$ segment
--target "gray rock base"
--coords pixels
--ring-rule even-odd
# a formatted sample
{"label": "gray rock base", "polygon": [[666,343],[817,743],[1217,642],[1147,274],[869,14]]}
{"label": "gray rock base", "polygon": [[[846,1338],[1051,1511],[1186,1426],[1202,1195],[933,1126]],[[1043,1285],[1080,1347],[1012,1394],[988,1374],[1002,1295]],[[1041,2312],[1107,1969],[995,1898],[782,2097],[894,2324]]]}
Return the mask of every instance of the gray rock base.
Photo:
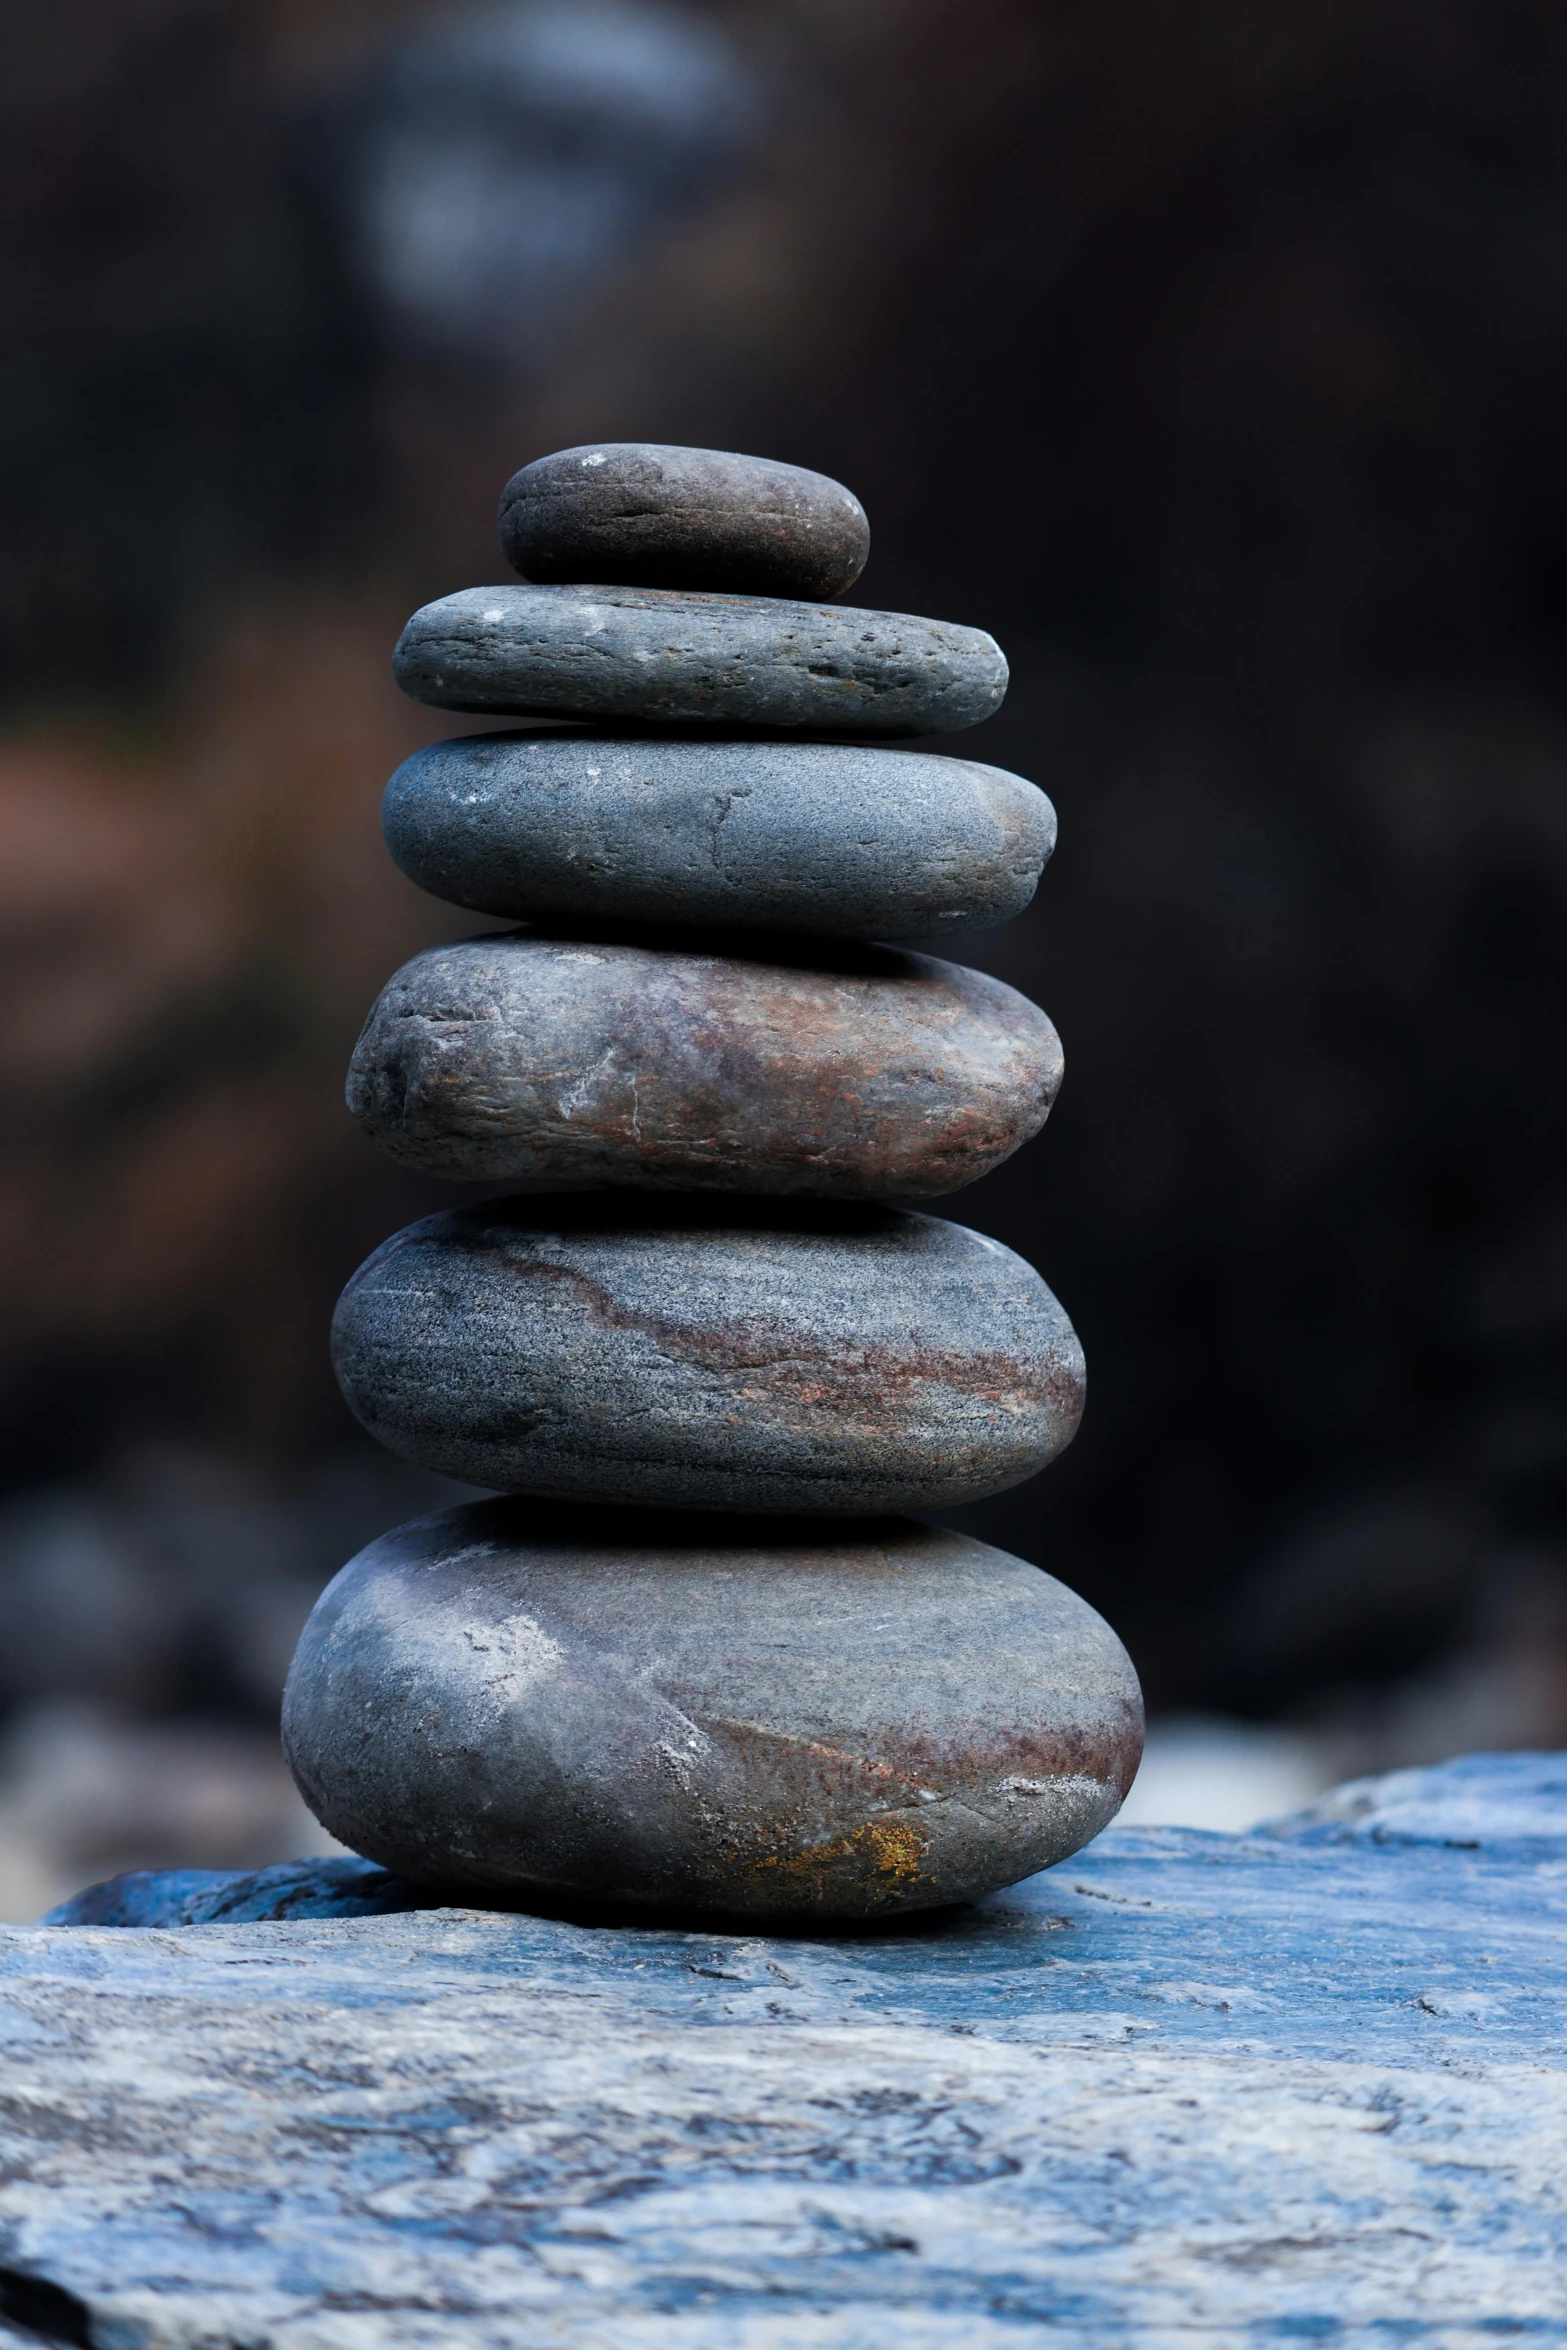
{"label": "gray rock base", "polygon": [[327,1587],[300,1640],[283,1705],[284,1747],[305,1800],[334,1837],[404,1878],[523,1900],[533,1893],[772,1917],[871,1917],[965,1901],[1063,1858],[1118,1810],[1141,1756],[1142,1712],[1136,1677],[1116,1637],[1086,1603],[1036,1568],[964,1536],[903,1521],[854,1528],[554,1509],[514,1502],[463,1507],[397,1530],[370,1546]]}
{"label": "gray rock base", "polygon": [[953,1223],[893,1209],[587,1194],[498,1200],[426,1219],[389,1239],[347,1284],[333,1323],[333,1362],[348,1404],[379,1442],[426,1467],[484,1487],[562,1499],[769,1512],[872,1514],[949,1507],[1023,1481],[1068,1443],[1081,1414],[1085,1370],[1068,1318],[1037,1274],[1009,1249]]}
{"label": "gray rock base", "polygon": [[1322,2343],[1341,2350],[1567,2343],[1567,2213],[1560,2188],[1567,2082],[1567,1758],[1513,1756],[1422,1774],[1424,1793],[1293,1838],[1114,1828],[1061,1868],[968,1909],[877,1934],[614,1928],[469,1910],[135,1932],[0,1930],[8,2089],[0,2111],[0,2242],[14,2303],[52,2312],[53,2336],[130,2350],[881,2350]]}
{"label": "gray rock base", "polygon": [[624,737],[559,731],[462,737],[419,750],[394,772],[383,799],[383,826],[388,850],[405,875],[438,898],[517,920],[568,917],[809,931],[857,939],[921,939],[1004,922],[1026,908],[1055,840],[1055,815],[1045,795],[1019,777],[976,762],[869,745]]}

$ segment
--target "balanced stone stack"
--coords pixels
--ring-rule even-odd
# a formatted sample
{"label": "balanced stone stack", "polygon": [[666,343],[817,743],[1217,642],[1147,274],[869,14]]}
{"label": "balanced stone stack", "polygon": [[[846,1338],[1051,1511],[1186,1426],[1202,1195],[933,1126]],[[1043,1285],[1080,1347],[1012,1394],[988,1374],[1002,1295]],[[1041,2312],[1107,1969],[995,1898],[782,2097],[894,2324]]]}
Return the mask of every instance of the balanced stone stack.
{"label": "balanced stone stack", "polygon": [[864,565],[869,528],[846,489],[796,467],[703,451],[615,444],[569,450],[525,467],[503,494],[501,544],[525,583],[456,593],[416,613],[394,655],[403,689],[436,706],[548,722],[440,743],[404,762],[386,791],[385,837],[401,870],[442,899],[521,925],[422,953],[387,984],[355,1049],[347,1098],[370,1136],[404,1163],[456,1179],[534,1187],[427,1218],[390,1239],[349,1282],[334,1323],[334,1363],[352,1409],[396,1453],[503,1495],[398,1529],[352,1561],[320,1599],[285,1693],[285,1745],[306,1801],[342,1842],[417,1882],[497,1902],[592,1901],[770,1917],[874,1917],[968,1899],[1063,1858],[1114,1815],[1139,1760],[1142,1706],[1129,1660],[1101,1618],[1043,1571],[914,1516],[992,1495],[1039,1471],[1073,1436],[1084,1365],[1070,1322],[1035,1271],[999,1243],[910,1206],[981,1177],[1041,1127],[1061,1078],[1059,1039],[1043,1013],[1000,981],[898,944],[1004,921],[1027,905],[1055,838],[1049,801],[1011,773],[889,743],[974,725],[1000,706],[1007,668],[979,630],[834,604]]}

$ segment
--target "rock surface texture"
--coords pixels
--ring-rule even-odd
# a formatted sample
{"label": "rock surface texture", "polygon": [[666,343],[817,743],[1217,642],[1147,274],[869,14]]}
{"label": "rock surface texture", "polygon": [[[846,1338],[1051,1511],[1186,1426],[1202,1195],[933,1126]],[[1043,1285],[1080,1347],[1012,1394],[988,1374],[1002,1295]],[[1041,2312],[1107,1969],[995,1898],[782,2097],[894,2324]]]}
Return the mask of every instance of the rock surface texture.
{"label": "rock surface texture", "polygon": [[1008,668],[994,640],[980,630],[898,614],[768,599],[613,586],[506,586],[462,590],[414,613],[396,647],[393,670],[402,689],[416,700],[455,710],[717,728],[752,727],[794,733],[911,736],[965,728],[995,714],[1006,692]]}
{"label": "rock surface texture", "polygon": [[869,553],[869,525],[862,506],[839,482],[801,467],[725,452],[633,443],[585,445],[537,460],[514,475],[502,493],[498,527],[503,553],[522,577],[535,582],[615,581],[626,584],[817,600],[838,596],[858,579]]}
{"label": "rock surface texture", "polygon": [[344,1861],[300,1867],[286,1923],[194,1923],[277,1916],[285,1871],[205,1885],[138,1880],[138,1920],[164,1930],[0,1930],[8,2095],[0,2109],[0,2310],[46,2312],[54,2339],[149,2350],[1015,2350],[1015,2345],[1333,2345],[1335,2350],[1567,2343],[1567,2218],[1560,2173],[1567,2114],[1567,1756],[1480,1757],[1343,1819],[1245,1836],[1114,1828],[1053,1873],[902,1931],[775,1934],[684,1919],[645,1926],[458,1908],[321,1918],[305,1902],[396,1900],[396,1881]]}
{"label": "rock surface texture", "polygon": [[865,948],[760,962],[751,954],[526,934],[485,937],[428,950],[396,975],[373,1007],[350,1066],[347,1103],[368,1134],[396,1159],[448,1177],[492,1181],[545,1175],[614,1184],[856,1198],[922,1198],[956,1190],[993,1168],[1042,1126],[1061,1079],[1061,1045],[1047,1016],[1000,980],[922,955]]}
{"label": "rock surface texture", "polygon": [[429,950],[396,974],[371,1010],[348,1076],[349,1108],[405,1164],[466,1181],[572,1181],[602,1188],[497,1199],[424,1220],[389,1239],[347,1284],[333,1324],[333,1364],[352,1410],[394,1452],[513,1499],[390,1534],[343,1570],[305,1628],[288,1686],[285,1742],[304,1798],[340,1839],[426,1890],[463,1886],[496,1901],[592,1898],[793,1920],[908,1914],[977,1896],[1075,1850],[1119,1807],[1141,1755],[1137,1678],[1109,1627],[1043,1572],[961,1537],[889,1515],[974,1502],[1035,1474],[1072,1438],[1083,1407],[1084,1361],[1070,1322],[1036,1271],[990,1238],[903,1207],[984,1175],[1040,1128],[1061,1079],[1060,1043],[1046,1015],[996,979],[885,942],[1004,918],[1027,903],[1055,837],[1049,802],[1014,775],[944,757],[778,735],[909,733],[974,724],[1000,703],[1006,663],[980,631],[786,598],[847,585],[869,543],[859,506],[823,477],[723,453],[600,445],[525,467],[502,500],[507,554],[553,584],[465,591],[414,615],[394,657],[406,690],[442,705],[585,719],[595,728],[439,744],[404,763],[385,795],[387,843],[421,885],[531,926]]}
{"label": "rock surface texture", "polygon": [[576,918],[796,930],[869,941],[927,937],[1004,922],[1025,909],[1055,841],[1055,811],[1038,788],[1000,769],[948,757],[868,745],[623,737],[556,731],[463,737],[421,749],[397,769],[385,790],[383,822],[387,847],[404,874],[439,898],[489,914],[520,919]]}
{"label": "rock surface texture", "polygon": [[862,1514],[954,1506],[1012,1486],[1041,1469],[1072,1437],[1082,1410],[1084,1359],[1068,1320],[1042,1279],[1014,1252],[957,1224],[886,1208],[840,1209],[572,1194],[495,1201],[426,1218],[386,1241],[347,1285],[333,1324],[333,1364],[350,1407],[388,1448],[444,1475],[519,1493],[684,1507]]}
{"label": "rock surface texture", "polygon": [[847,1918],[942,1906],[1035,1871],[1077,1848],[1120,1806],[1141,1755],[1140,1695],[1120,1643],[1084,1601],[1024,1562],[955,1533],[897,1520],[853,1528],[752,1518],[663,1521],[644,1512],[542,1511],[535,1504],[494,1503],[452,1510],[384,1537],[343,1570],[316,1609],[289,1676],[284,1742],[299,1784],[334,1837],[409,1879],[514,1895],[520,1889],[767,1917],[806,1906]]}

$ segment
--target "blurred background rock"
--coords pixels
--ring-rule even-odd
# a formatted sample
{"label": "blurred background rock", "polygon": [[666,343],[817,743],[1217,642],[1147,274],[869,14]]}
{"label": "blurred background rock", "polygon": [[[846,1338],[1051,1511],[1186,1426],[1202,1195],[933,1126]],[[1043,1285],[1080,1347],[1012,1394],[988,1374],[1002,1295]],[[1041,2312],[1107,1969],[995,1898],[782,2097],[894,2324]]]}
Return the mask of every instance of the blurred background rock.
{"label": "blurred background rock", "polygon": [[386,970],[426,941],[473,926],[403,883],[379,848],[378,792],[397,757],[452,725],[399,700],[386,656],[413,605],[498,573],[494,501],[518,463],[587,437],[659,438],[769,452],[847,479],[872,513],[874,556],[855,599],[990,627],[1013,658],[1007,711],[954,746],[1031,774],[1058,801],[1063,848],[1028,919],[959,950],[1042,999],[1066,1036],[1070,1080],[1043,1142],[953,1204],[1039,1263],[1083,1331],[1093,1373],[1084,1433],[1057,1471],[963,1521],[1063,1575],[1116,1621],[1165,1725],[1134,1806],[1236,1826],[1338,1775],[1483,1747],[1567,1743],[1567,1197],[1562,1039],[1567,943],[1567,18],[1547,0],[854,0],[422,0],[12,0],[0,113],[0,691],[0,1281],[0,1911],[17,1917],[112,1867],[261,1861],[321,1844],[280,1774],[271,1731],[283,1663],[315,1589],[373,1531],[442,1497],[359,1435],[329,1381],[324,1328],[340,1282],[386,1230],[448,1197],[379,1160],[339,1107],[347,1052]]}

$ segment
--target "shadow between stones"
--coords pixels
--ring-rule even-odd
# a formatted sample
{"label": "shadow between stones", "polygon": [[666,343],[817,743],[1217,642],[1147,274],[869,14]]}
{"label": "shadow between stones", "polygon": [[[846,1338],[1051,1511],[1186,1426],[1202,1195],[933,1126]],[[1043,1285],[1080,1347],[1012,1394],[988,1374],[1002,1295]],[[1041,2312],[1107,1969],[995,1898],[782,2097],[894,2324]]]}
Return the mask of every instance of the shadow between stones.
{"label": "shadow between stones", "polygon": [[478,1899],[472,1887],[410,1886],[410,1909],[452,1908],[487,1914],[520,1916],[594,1931],[647,1934],[712,1935],[802,1943],[864,1941],[880,1943],[947,1939],[978,1921],[981,1905],[970,1901],[881,1918],[836,1918],[649,1905],[581,1897],[557,1897],[541,1889],[537,1897]]}
{"label": "shadow between stones", "polygon": [[82,2346],[82,2350],[91,2350],[92,2339],[90,2313],[85,2302],[50,2279],[22,2270],[0,2268],[0,2316],[17,2328],[47,2342]]}

